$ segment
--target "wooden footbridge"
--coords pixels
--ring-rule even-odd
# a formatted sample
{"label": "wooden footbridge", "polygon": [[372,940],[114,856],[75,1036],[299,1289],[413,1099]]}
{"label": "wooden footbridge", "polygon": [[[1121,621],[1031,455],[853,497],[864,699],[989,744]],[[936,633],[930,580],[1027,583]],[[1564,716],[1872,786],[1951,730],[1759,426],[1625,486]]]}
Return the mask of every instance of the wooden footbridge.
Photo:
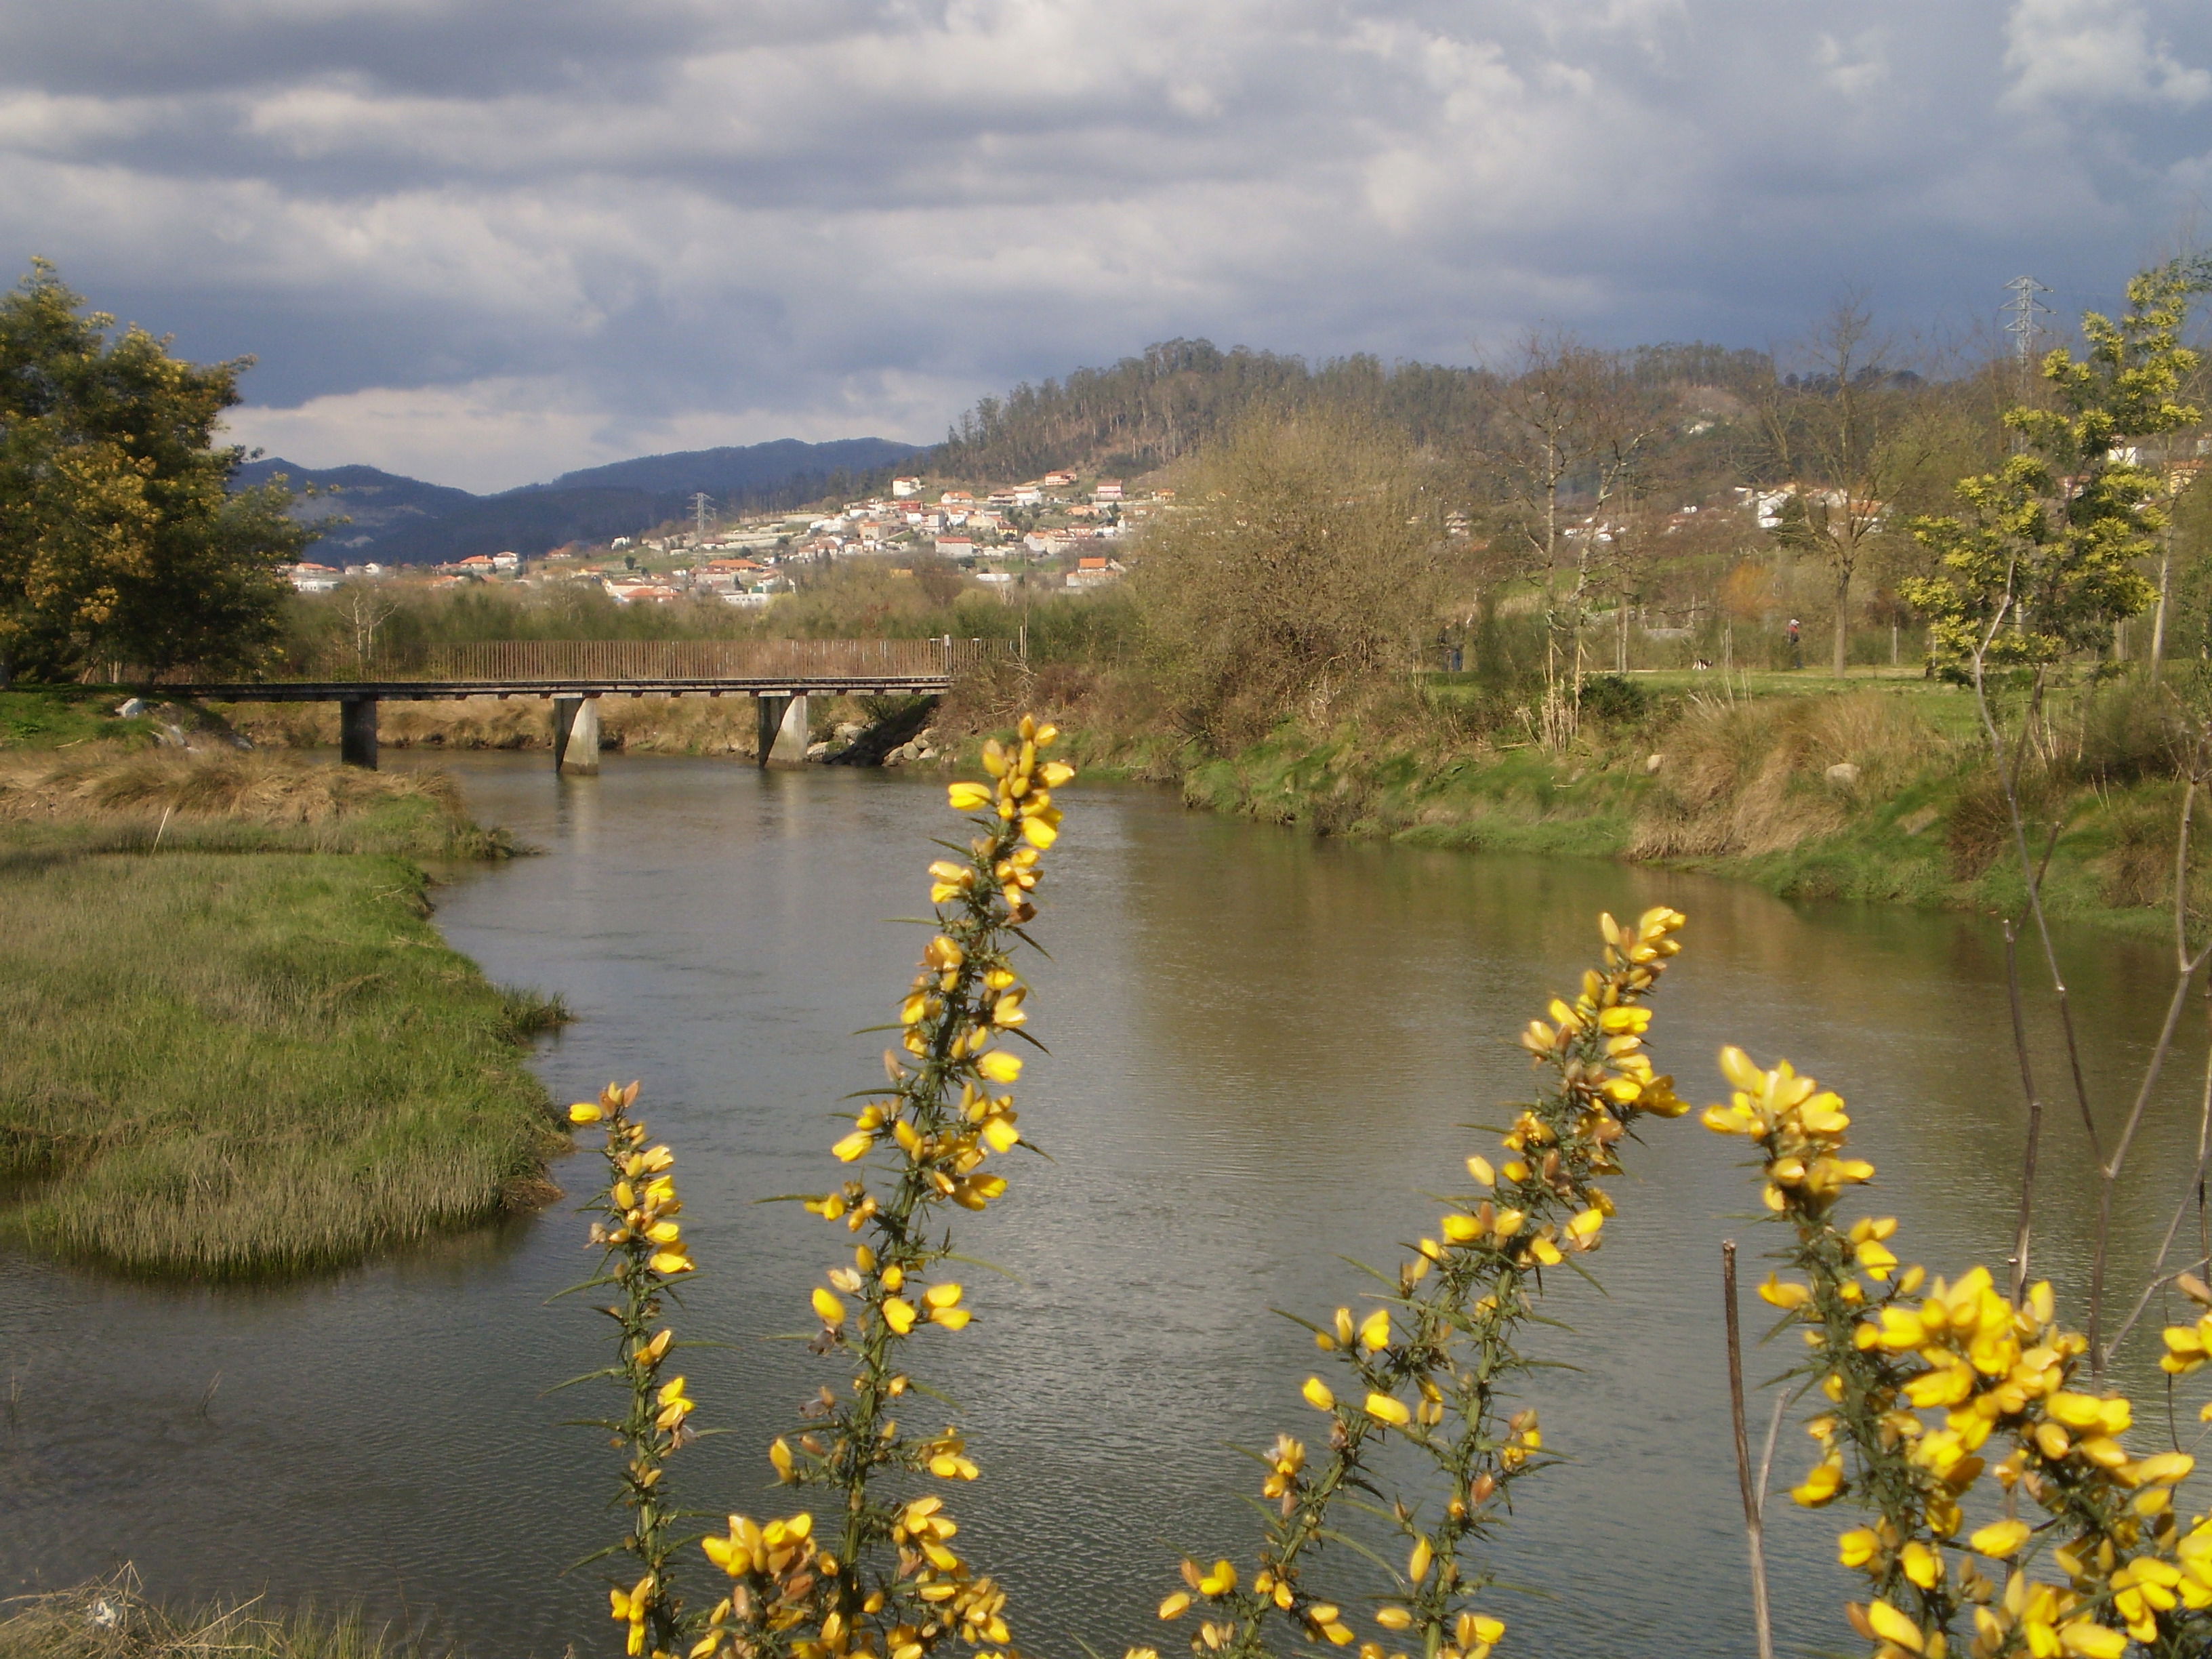
{"label": "wooden footbridge", "polygon": [[373,769],[378,764],[378,710],[383,702],[526,696],[550,701],[556,771],[596,772],[599,769],[599,700],[610,696],[750,695],[757,703],[759,764],[805,758],[810,693],[942,694],[961,676],[1021,658],[1015,641],[943,638],[895,640],[490,641],[431,647],[417,664],[373,664],[356,674],[323,678],[265,678],[240,682],[161,679],[161,687],[218,702],[337,702],[341,710],[341,755],[345,763]]}

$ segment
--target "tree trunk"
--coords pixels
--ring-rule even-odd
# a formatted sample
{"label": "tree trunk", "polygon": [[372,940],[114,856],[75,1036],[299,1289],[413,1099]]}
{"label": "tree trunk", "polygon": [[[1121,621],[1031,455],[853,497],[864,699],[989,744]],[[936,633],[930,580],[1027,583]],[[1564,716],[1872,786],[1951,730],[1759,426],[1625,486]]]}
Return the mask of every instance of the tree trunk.
{"label": "tree trunk", "polygon": [[1845,678],[1848,655],[1850,619],[1849,606],[1850,572],[1847,566],[1838,570],[1832,649],[1832,674],[1838,679]]}
{"label": "tree trunk", "polygon": [[2172,539],[2172,526],[2170,520],[2161,544],[2156,606],[2149,657],[2151,683],[2154,686],[2160,682],[2166,637]]}

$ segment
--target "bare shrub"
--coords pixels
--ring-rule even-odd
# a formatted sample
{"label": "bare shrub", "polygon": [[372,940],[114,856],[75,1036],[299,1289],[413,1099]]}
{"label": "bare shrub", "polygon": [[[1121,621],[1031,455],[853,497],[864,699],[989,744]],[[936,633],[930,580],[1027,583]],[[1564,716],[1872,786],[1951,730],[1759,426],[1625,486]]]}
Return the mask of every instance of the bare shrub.
{"label": "bare shrub", "polygon": [[2145,682],[2130,679],[2097,689],[2085,696],[2072,716],[2053,736],[2060,760],[2083,780],[2103,784],[2124,784],[2176,775],[2192,744],[2188,725],[2172,696]]}
{"label": "bare shrub", "polygon": [[1201,465],[1185,495],[1190,507],[1164,520],[1146,538],[1129,585],[1179,729],[1219,752],[1243,746],[1293,714],[1325,721],[1339,696],[1382,673],[1407,669],[1431,611],[1437,540],[1418,489],[1414,459],[1403,441],[1348,416],[1306,413],[1254,417]]}
{"label": "bare shrub", "polygon": [[2010,846],[2012,833],[2009,810],[1999,777],[1985,772],[1972,775],[1961,788],[1945,819],[1945,846],[1954,878],[1962,881],[1975,880],[1984,874]]}

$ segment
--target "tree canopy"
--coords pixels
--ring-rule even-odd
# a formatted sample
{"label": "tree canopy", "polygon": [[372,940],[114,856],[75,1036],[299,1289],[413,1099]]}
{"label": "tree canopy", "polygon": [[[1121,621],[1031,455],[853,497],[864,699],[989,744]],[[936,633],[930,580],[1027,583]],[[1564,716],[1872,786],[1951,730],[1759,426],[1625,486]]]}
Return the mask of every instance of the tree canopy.
{"label": "tree canopy", "polygon": [[2136,276],[2126,291],[2130,308],[2117,320],[2090,312],[2082,319],[2087,352],[2079,359],[2062,347],[2048,355],[2041,370],[2058,407],[2013,406],[2003,418],[2025,446],[1996,470],[1960,481],[1960,512],[1916,520],[1913,533],[1939,557],[1939,573],[1902,584],[1905,597],[1930,619],[1932,650],[1945,666],[2050,663],[2068,653],[2097,647],[2118,622],[2145,610],[2158,592],[2139,568],[2168,523],[2161,501],[2168,483],[2148,451],[2150,441],[2196,424],[2201,412],[2181,396],[2199,356],[2180,342],[2191,301],[2212,285],[2212,260],[2178,259]]}
{"label": "tree canopy", "polygon": [[245,452],[215,441],[222,410],[238,403],[237,380],[251,358],[198,366],[171,355],[170,342],[86,307],[41,260],[0,303],[0,685],[16,674],[69,675],[92,660],[115,660],[153,673],[185,665],[233,668],[250,661],[276,639],[288,565],[298,559],[313,532],[284,516],[291,494],[279,481],[234,493],[228,486]]}

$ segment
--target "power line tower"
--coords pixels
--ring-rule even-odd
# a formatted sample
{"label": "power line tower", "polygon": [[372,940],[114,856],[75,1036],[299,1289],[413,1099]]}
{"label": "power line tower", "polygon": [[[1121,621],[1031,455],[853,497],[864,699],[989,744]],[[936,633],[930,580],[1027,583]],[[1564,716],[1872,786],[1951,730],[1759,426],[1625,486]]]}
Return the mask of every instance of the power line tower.
{"label": "power line tower", "polygon": [[704,492],[695,492],[691,498],[694,509],[696,534],[698,540],[704,541],[707,520],[709,509],[713,505],[713,499]]}
{"label": "power line tower", "polygon": [[2036,295],[2054,291],[2031,276],[2023,275],[2003,285],[2014,297],[1999,308],[2010,315],[2003,329],[2014,337],[2015,362],[2021,377],[2024,395],[2032,366],[2035,335],[2039,332],[2037,316],[2051,314],[2051,308],[2040,303]]}

